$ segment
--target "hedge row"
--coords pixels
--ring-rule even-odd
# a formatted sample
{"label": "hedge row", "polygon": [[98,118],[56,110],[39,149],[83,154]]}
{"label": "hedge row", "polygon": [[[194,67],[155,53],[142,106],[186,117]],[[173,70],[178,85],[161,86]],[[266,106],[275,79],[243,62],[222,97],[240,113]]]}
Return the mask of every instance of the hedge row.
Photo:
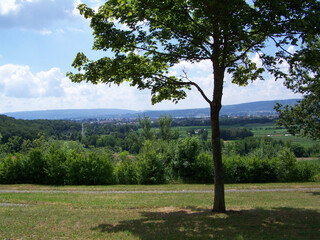
{"label": "hedge row", "polygon": [[[163,148],[161,152],[159,147],[155,147],[152,143],[147,141],[144,145],[143,150],[135,159],[130,159],[127,152],[120,153],[116,161],[111,154],[99,154],[95,152],[87,153],[83,152],[71,151],[67,152],[60,149],[51,148],[48,152],[44,153],[39,149],[33,149],[26,155],[10,155],[0,161],[0,183],[6,184],[25,183],[63,185],[96,185],[119,184],[156,184],[177,182],[198,183],[213,183],[213,163],[210,153],[198,151],[197,142],[191,138],[180,143],[179,147],[174,151],[168,151],[168,148]],[[254,156],[250,157],[231,156],[224,158],[225,183],[288,182],[313,181],[320,172],[319,164],[309,164],[306,162],[297,162],[293,153],[288,150],[283,150],[278,157],[267,159],[258,158]]]}

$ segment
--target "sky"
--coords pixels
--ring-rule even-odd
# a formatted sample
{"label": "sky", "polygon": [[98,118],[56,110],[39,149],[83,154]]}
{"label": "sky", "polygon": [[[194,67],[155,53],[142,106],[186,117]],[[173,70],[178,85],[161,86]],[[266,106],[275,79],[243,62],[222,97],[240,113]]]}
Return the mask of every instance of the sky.
{"label": "sky", "polygon": [[[150,91],[146,90],[140,91],[125,84],[120,86],[96,85],[85,83],[73,83],[65,76],[68,71],[77,72],[70,66],[78,52],[83,52],[90,58],[97,58],[103,54],[92,50],[93,38],[90,22],[82,17],[76,8],[78,4],[85,3],[90,7],[96,9],[105,1],[101,0],[0,0],[0,114],[8,112],[59,109],[77,109],[114,108],[136,110],[153,110],[198,108],[209,107],[207,103],[195,89],[187,92],[188,97],[176,104],[167,100],[152,106]],[[271,100],[299,98],[286,88],[281,81],[276,81],[270,76],[264,81],[256,81],[245,87],[239,87],[231,83],[227,74],[223,94],[223,105],[237,104],[247,102]],[[181,75],[181,71],[186,71],[189,78],[197,82],[210,97],[212,90],[212,77],[211,62],[203,61],[195,64],[182,62],[170,69],[172,74]],[[252,56],[255,61],[259,64],[258,56]]]}

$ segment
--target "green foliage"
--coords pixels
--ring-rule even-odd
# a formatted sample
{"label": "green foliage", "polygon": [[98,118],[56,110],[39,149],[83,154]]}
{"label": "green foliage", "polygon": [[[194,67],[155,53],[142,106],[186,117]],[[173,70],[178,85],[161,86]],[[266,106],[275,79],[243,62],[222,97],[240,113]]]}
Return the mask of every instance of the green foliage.
{"label": "green foliage", "polygon": [[9,155],[5,158],[0,160],[0,183],[8,184],[25,183],[25,160],[23,156],[18,154],[18,155],[13,156]]}
{"label": "green foliage", "polygon": [[36,149],[32,149],[28,154],[27,159],[25,163],[24,173],[26,177],[26,182],[29,183],[34,183],[39,184],[44,183],[48,180],[46,180],[46,175],[45,170],[47,167],[47,162],[41,149],[37,148]]}
{"label": "green foliage", "polygon": [[314,175],[316,175],[320,168],[313,164],[309,164],[305,162],[297,162],[297,161],[293,153],[288,149],[284,149],[279,153],[278,157],[268,158],[258,158],[254,156],[248,157],[235,156],[224,157],[224,170],[225,178],[227,183],[256,183],[279,182],[300,182],[311,181]]}
{"label": "green foliage", "polygon": [[[286,77],[285,85],[290,89],[296,93],[299,93],[303,95],[303,99],[294,106],[283,106],[279,104],[275,107],[279,114],[278,124],[287,128],[290,133],[294,135],[299,135],[311,137],[315,139],[320,139],[320,74],[319,70],[320,66],[320,36],[318,30],[306,36],[303,42],[302,48],[298,50],[293,54],[288,57],[289,69],[291,76]],[[317,21],[320,9],[318,8],[316,13],[313,14],[312,21]]]}
{"label": "green foliage", "polygon": [[21,137],[17,136],[13,136],[13,137],[8,139],[8,140],[4,145],[5,152],[10,153],[16,153],[21,151],[22,149],[22,142],[23,142]]}
{"label": "green foliage", "polygon": [[214,178],[213,171],[213,162],[211,153],[206,152],[202,152],[196,157],[196,161],[193,163],[192,168],[194,172],[194,176],[193,177],[197,183],[213,183]]}
{"label": "green foliage", "polygon": [[150,118],[146,117],[142,118],[139,116],[138,120],[141,128],[142,128],[143,134],[144,139],[147,140],[152,140],[154,136],[154,134],[151,130],[151,122]]}
{"label": "green foliage", "polygon": [[93,152],[86,155],[82,153],[71,152],[68,156],[67,161],[67,167],[68,165],[67,174],[67,184],[86,185],[110,184],[114,183],[114,167],[113,160],[107,155],[98,156],[97,154]]}
{"label": "green foliage", "polygon": [[137,132],[131,131],[127,136],[125,139],[125,149],[126,149],[132,153],[136,154],[139,153],[140,149],[143,144],[143,139]]}
{"label": "green foliage", "polygon": [[45,173],[47,174],[47,183],[53,184],[56,185],[61,185],[65,184],[66,179],[67,175],[67,167],[66,163],[67,159],[67,152],[60,149],[56,150],[53,146],[51,146],[49,151],[46,155],[46,157],[47,165],[45,169]]}
{"label": "green foliage", "polygon": [[[195,168],[197,160],[198,155],[199,155],[201,150],[200,145],[200,140],[194,137],[188,137],[179,141],[177,147],[175,160],[174,164],[174,168],[177,173],[177,175],[183,179],[185,181],[194,181],[195,173]],[[199,159],[204,160],[204,156],[202,159],[201,158]]]}
{"label": "green foliage", "polygon": [[178,132],[171,129],[172,121],[172,117],[170,116],[162,115],[158,120],[158,121],[160,128],[160,138],[163,140],[168,141],[173,139],[177,139],[179,136]]}
{"label": "green foliage", "polygon": [[33,140],[43,135],[46,137],[54,136],[53,135],[59,139],[63,139],[65,140],[69,139],[76,140],[71,138],[77,138],[76,134],[81,132],[81,125],[78,123],[69,121],[53,120],[18,120],[4,115],[0,115],[0,130],[2,137],[2,142],[7,143],[11,137],[12,139],[16,136],[20,137],[22,141],[23,140]]}
{"label": "green foliage", "polygon": [[140,173],[140,178],[139,182],[142,184],[159,184],[164,183],[166,182],[165,167],[164,163],[162,159],[159,154],[157,154],[156,150],[151,141],[146,141],[145,142],[142,149],[141,148],[141,152],[137,157],[138,165]]}
{"label": "green foliage", "polygon": [[242,139],[253,136],[253,134],[249,129],[245,128],[233,128],[229,129],[221,129],[220,133],[223,140],[235,140]]}
{"label": "green foliage", "polygon": [[119,161],[116,166],[115,170],[117,179],[117,183],[122,184],[138,184],[139,178],[139,171],[138,166],[136,161],[132,160],[128,157],[129,153],[127,152],[123,152],[119,154]]}

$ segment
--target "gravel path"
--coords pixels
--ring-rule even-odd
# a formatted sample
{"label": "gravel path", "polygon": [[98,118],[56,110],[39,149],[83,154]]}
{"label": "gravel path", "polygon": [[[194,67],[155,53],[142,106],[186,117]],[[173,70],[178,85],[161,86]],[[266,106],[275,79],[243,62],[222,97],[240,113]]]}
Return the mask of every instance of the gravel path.
{"label": "gravel path", "polygon": [[[63,193],[70,194],[122,194],[130,194],[153,193],[160,193],[158,194],[165,193],[212,193],[215,191],[211,190],[145,190],[147,191],[139,190],[135,191],[133,190],[129,190],[123,191],[125,190],[117,191],[97,191],[77,190],[0,190],[0,194],[3,193],[46,193],[59,194]],[[311,191],[320,191],[320,188],[276,188],[274,189],[229,189],[225,190],[226,193],[231,192],[278,192]]]}
{"label": "gravel path", "polygon": [[1,206],[8,207],[27,207],[30,205],[24,204],[20,204],[6,203],[0,203],[0,208]]}

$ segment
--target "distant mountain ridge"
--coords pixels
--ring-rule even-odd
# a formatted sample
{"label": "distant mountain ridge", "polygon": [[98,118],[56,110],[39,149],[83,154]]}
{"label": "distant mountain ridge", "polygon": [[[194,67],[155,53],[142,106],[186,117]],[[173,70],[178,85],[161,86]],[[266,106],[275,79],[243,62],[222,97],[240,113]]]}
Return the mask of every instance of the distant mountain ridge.
{"label": "distant mountain ridge", "polygon": [[[60,120],[74,120],[97,119],[129,118],[135,118],[139,116],[147,116],[155,119],[161,115],[170,115],[174,118],[204,117],[209,117],[210,112],[210,108],[198,108],[196,109],[168,110],[140,111],[121,109],[79,109],[57,110],[47,110],[33,111],[13,112],[5,113],[3,114],[18,119],[33,120],[37,119]],[[235,116],[264,116],[275,115],[277,114],[273,107],[277,103],[293,105],[301,99],[289,99],[287,100],[283,100],[261,101],[230,105],[224,105],[221,110],[220,115]]]}

